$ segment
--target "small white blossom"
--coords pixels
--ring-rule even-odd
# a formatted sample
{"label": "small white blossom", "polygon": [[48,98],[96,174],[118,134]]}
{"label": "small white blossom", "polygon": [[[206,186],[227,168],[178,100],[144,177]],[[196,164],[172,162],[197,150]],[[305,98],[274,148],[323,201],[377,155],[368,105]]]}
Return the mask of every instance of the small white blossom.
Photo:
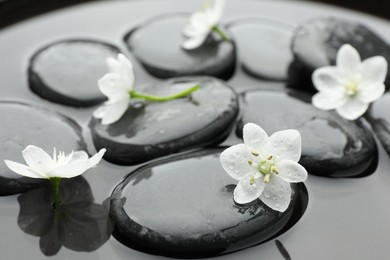
{"label": "small white blossom", "polygon": [[204,43],[212,31],[212,30],[216,28],[221,20],[225,4],[225,0],[215,0],[213,6],[206,1],[206,6],[203,10],[193,13],[190,18],[189,23],[186,27],[183,32],[185,36],[189,38],[182,45],[183,48],[188,50],[197,48]]}
{"label": "small white blossom", "polygon": [[337,54],[336,66],[328,66],[320,68],[314,71],[312,78],[314,85],[319,92],[313,96],[312,102],[315,107],[325,110],[331,110],[335,109],[339,115],[349,120],[354,120],[363,115],[368,108],[370,103],[380,98],[383,94],[385,90],[384,82],[387,74],[388,68],[387,61],[381,56],[372,57],[362,61],[358,52],[351,46],[345,43],[339,50]]}
{"label": "small white blossom", "polygon": [[107,64],[109,72],[98,81],[99,90],[109,99],[100,107],[93,112],[93,117],[102,119],[101,123],[104,125],[112,124],[120,119],[129,107],[130,91],[133,90],[135,81],[133,67],[130,61],[122,54],[118,54],[118,59],[110,58],[107,59]]}
{"label": "small white blossom", "polygon": [[24,149],[22,153],[27,165],[22,164],[7,160],[5,160],[7,167],[17,174],[27,177],[33,178],[48,179],[57,177],[62,178],[72,178],[80,175],[89,169],[96,166],[100,161],[105,153],[106,149],[102,149],[90,159],[85,151],[79,151],[73,152],[66,156],[63,152],[56,153],[56,149],[54,148],[53,158],[42,149],[33,145],[29,145]]}
{"label": "small white blossom", "polygon": [[301,137],[299,132],[295,130],[287,130],[276,132],[269,137],[263,129],[254,123],[249,123],[244,126],[243,133],[244,144],[235,145],[227,149],[221,154],[220,159],[223,167],[228,174],[239,182],[234,191],[234,200],[240,204],[246,204],[258,198],[269,207],[277,211],[283,212],[288,208],[291,198],[291,190],[290,183],[304,182],[307,177],[307,172],[304,167],[298,163],[301,155]]}

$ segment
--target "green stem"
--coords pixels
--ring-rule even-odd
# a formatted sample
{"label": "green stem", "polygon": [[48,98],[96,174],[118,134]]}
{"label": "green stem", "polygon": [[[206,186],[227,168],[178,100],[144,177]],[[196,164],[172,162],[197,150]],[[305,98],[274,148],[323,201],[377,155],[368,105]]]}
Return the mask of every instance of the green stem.
{"label": "green stem", "polygon": [[230,39],[221,29],[218,25],[217,25],[213,27],[212,30],[214,32],[220,35],[224,41],[229,41]]}
{"label": "green stem", "polygon": [[59,205],[59,191],[61,178],[59,177],[52,177],[54,178],[50,178],[49,180],[51,184],[51,187],[52,191],[54,200],[53,205],[54,209],[57,209]]}
{"label": "green stem", "polygon": [[149,95],[137,92],[138,91],[134,90],[129,91],[130,98],[138,98],[150,101],[154,101],[161,102],[170,100],[184,97],[198,90],[201,87],[198,85],[196,85],[186,90],[176,94],[165,96],[159,96]]}

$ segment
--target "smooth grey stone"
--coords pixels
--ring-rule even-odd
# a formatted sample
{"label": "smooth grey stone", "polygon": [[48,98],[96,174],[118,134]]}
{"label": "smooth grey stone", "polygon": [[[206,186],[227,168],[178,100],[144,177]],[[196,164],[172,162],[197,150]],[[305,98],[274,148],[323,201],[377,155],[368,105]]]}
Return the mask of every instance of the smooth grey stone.
{"label": "smooth grey stone", "polygon": [[301,217],[306,209],[308,201],[307,190],[303,184],[292,184],[292,193],[290,205],[286,211],[282,213],[269,208],[258,199],[250,203],[243,205],[236,204],[233,199],[233,191],[237,183],[222,168],[219,157],[223,148],[203,150],[158,161],[140,168],[132,173],[121,183],[115,189],[111,197],[111,214],[114,224],[114,237],[127,246],[152,254],[158,254],[167,256],[192,258],[221,255],[239,250],[259,244],[277,236],[291,228]]}
{"label": "smooth grey stone", "polygon": [[24,164],[26,164],[22,156],[22,151],[29,145],[34,145],[40,147],[51,155],[55,146],[58,152],[60,150],[69,153],[73,150],[85,149],[86,146],[81,136],[81,128],[71,119],[56,113],[40,108],[25,104],[13,102],[0,102],[0,121],[2,122],[0,130],[0,143],[2,144],[0,150],[0,175],[0,194],[1,196],[14,194],[24,192],[32,188],[38,187],[43,181],[40,179],[34,179],[21,176],[13,172],[5,165],[4,160],[9,160]]}
{"label": "smooth grey stone", "polygon": [[179,91],[173,87],[178,82],[200,84],[201,88],[187,97],[164,102],[142,102],[132,103],[127,111],[120,120],[110,125],[102,125],[98,119],[92,118],[89,124],[96,149],[107,148],[104,159],[117,164],[132,165],[137,164],[174,153],[218,143],[225,139],[233,126],[238,113],[238,97],[231,87],[222,81],[209,77],[194,77],[190,78],[179,78],[163,82],[158,86],[138,88],[139,92],[162,96]]}
{"label": "smooth grey stone", "polygon": [[120,50],[112,45],[97,41],[76,39],[57,42],[49,45],[36,52],[30,61],[29,70],[29,83],[32,91],[43,98],[53,102],[68,106],[83,107],[93,106],[105,100],[105,96],[101,93],[96,82],[107,73],[106,59],[109,57],[116,57]]}
{"label": "smooth grey stone", "polygon": [[267,91],[249,91],[243,95],[243,114],[241,120],[238,122],[236,132],[238,137],[242,137],[242,129],[245,124],[251,122],[258,124],[270,135],[274,132],[289,129],[295,129],[301,132],[302,140],[302,154],[300,162],[307,170],[311,174],[329,177],[361,177],[369,175],[375,171],[378,162],[377,149],[376,143],[370,131],[362,119],[351,121],[342,118],[334,112],[320,110],[315,108],[311,104],[311,97],[304,93],[296,91],[289,92],[291,93]]}
{"label": "smooth grey stone", "polygon": [[236,50],[234,42],[230,41],[224,41],[214,34],[211,34],[206,43],[194,50],[185,50],[180,46],[186,39],[182,32],[188,22],[190,14],[170,14],[156,17],[150,20],[126,34],[124,40],[127,46],[132,53],[140,62],[148,72],[154,76],[161,78],[167,78],[183,76],[203,75],[217,77],[226,80],[230,78],[234,72],[236,60]]}
{"label": "smooth grey stone", "polygon": [[266,19],[242,19],[232,24],[228,27],[234,36],[238,49],[238,54],[243,70],[251,75],[262,79],[278,81],[282,81],[287,80],[288,76],[287,74],[289,66],[293,59],[293,56],[290,49],[291,41],[293,34],[294,27],[284,24],[284,23]]}
{"label": "smooth grey stone", "polygon": [[[336,61],[337,52],[342,45],[347,43],[353,46],[359,53],[362,59],[364,59],[378,55],[382,56],[390,63],[390,49],[386,42],[381,37],[377,35],[375,31],[357,22],[330,17],[309,20],[298,27],[293,38],[291,47],[295,58],[294,62],[290,69],[290,80],[292,85],[298,85],[295,87],[305,87],[308,91],[312,85],[311,80],[311,75],[314,70],[320,67],[334,65]],[[390,83],[389,73],[386,79],[386,84]]]}
{"label": "smooth grey stone", "polygon": [[372,127],[376,135],[389,156],[390,156],[390,113],[389,115],[390,107],[390,94],[386,93],[383,97],[371,104],[371,106],[366,116]]}

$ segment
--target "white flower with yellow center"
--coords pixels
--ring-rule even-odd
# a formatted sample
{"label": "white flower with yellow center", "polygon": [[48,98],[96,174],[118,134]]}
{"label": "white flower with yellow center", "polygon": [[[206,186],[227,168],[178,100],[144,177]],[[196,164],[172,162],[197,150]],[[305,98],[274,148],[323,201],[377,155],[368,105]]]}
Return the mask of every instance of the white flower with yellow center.
{"label": "white flower with yellow center", "polygon": [[301,155],[301,137],[299,132],[295,130],[287,130],[276,132],[269,137],[263,129],[254,123],[249,123],[244,126],[243,133],[244,144],[235,145],[227,149],[221,154],[220,159],[223,167],[228,174],[239,182],[234,191],[234,201],[240,204],[246,204],[258,198],[269,207],[277,211],[283,212],[288,208],[291,198],[291,190],[290,183],[304,182],[307,178],[307,172],[304,167],[298,163]]}
{"label": "white flower with yellow center", "polygon": [[190,18],[189,23],[185,28],[183,32],[186,37],[188,38],[182,45],[183,48],[188,50],[197,48],[202,45],[213,31],[217,33],[225,40],[229,39],[219,27],[219,23],[222,17],[223,12],[225,4],[225,0],[215,0],[213,6],[207,0],[205,3],[205,7],[203,10],[193,13]]}
{"label": "white flower with yellow center", "polygon": [[380,98],[383,94],[385,90],[384,82],[387,74],[388,69],[387,61],[381,56],[372,57],[362,61],[358,52],[351,45],[345,44],[338,50],[336,61],[336,66],[328,66],[316,69],[312,76],[312,80],[315,87],[319,92],[313,96],[312,102],[315,107],[324,110],[331,110],[335,109],[339,115],[349,120],[354,120],[363,115],[368,108],[370,103]]}

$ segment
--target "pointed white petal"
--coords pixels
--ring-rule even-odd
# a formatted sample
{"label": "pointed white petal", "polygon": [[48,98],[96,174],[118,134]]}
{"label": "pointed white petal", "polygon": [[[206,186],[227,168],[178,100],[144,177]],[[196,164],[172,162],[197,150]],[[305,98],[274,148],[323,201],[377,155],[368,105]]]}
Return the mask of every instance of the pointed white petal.
{"label": "pointed white petal", "polygon": [[71,163],[79,161],[84,161],[88,160],[88,154],[84,151],[75,151],[77,152],[73,152],[67,156],[65,160],[67,163]]}
{"label": "pointed white petal", "polygon": [[354,120],[356,119],[365,113],[369,106],[369,104],[361,101],[355,98],[356,99],[350,99],[342,106],[336,109],[337,113],[341,116],[349,120]]}
{"label": "pointed white petal", "polygon": [[39,172],[41,175],[46,173],[55,167],[55,163],[52,159],[50,155],[48,154],[42,149],[38,147],[32,145],[28,145],[22,152],[24,159],[30,168],[36,172]]}
{"label": "pointed white petal", "polygon": [[208,35],[208,33],[204,34],[199,34],[196,36],[188,39],[183,42],[182,47],[186,50],[190,50],[195,49],[201,46],[205,41]]}
{"label": "pointed white petal", "polygon": [[303,166],[298,163],[291,160],[283,160],[277,164],[277,168],[279,172],[278,176],[284,180],[284,181],[292,183],[302,182],[306,181],[308,175],[306,170]]}
{"label": "pointed white petal", "polygon": [[129,59],[128,59],[122,54],[118,54],[118,59],[120,67],[120,75],[125,79],[123,80],[127,83],[128,89],[126,90],[132,90],[135,82],[135,79],[133,66]]}
{"label": "pointed white petal", "polygon": [[348,78],[354,75],[359,68],[361,64],[361,59],[359,54],[355,48],[348,44],[344,44],[339,50],[337,54],[337,60],[336,62],[337,66]]}
{"label": "pointed white petal", "polygon": [[343,105],[347,100],[347,96],[345,95],[332,94],[328,94],[324,92],[318,92],[313,96],[312,101],[313,106],[314,106],[319,109],[324,110],[330,110],[335,109]]}
{"label": "pointed white petal", "polygon": [[209,20],[210,22],[213,26],[217,25],[220,21],[222,17],[225,6],[225,0],[215,0],[213,7],[209,15]]}
{"label": "pointed white petal", "polygon": [[291,197],[291,188],[289,183],[274,175],[271,179],[270,182],[266,184],[263,192],[260,197],[261,201],[265,204],[272,209],[280,212],[284,212],[288,207],[290,203]]}
{"label": "pointed white petal", "polygon": [[343,91],[343,81],[344,81],[342,76],[337,68],[333,66],[329,66],[325,67],[322,67],[315,70],[312,75],[312,80],[315,87],[318,91],[331,94],[336,93],[334,92],[339,93]]}
{"label": "pointed white petal", "polygon": [[385,58],[381,56],[376,56],[367,59],[363,61],[360,68],[360,72],[362,76],[362,83],[366,84],[377,83],[383,83],[385,80],[386,76],[388,72],[388,66],[387,62]]}
{"label": "pointed white petal", "polygon": [[291,160],[295,162],[299,161],[301,154],[301,136],[298,130],[288,129],[290,130],[285,130],[276,132],[270,136],[270,149],[276,160],[280,161],[281,160]]}
{"label": "pointed white petal", "polygon": [[258,198],[262,193],[264,189],[265,185],[265,184],[263,180],[259,180],[252,185],[250,183],[250,176],[252,175],[247,175],[240,180],[234,191],[234,201],[239,204],[245,204],[250,202]]}
{"label": "pointed white petal", "polygon": [[89,161],[90,167],[94,167],[100,162],[106,151],[106,149],[104,148],[102,149],[98,152],[98,153],[91,157],[88,161]]}
{"label": "pointed white petal", "polygon": [[369,85],[363,85],[362,83],[360,90],[359,89],[358,99],[364,103],[369,103],[373,102],[377,100],[384,94],[385,90],[385,85],[382,83],[378,83],[380,82],[376,83],[373,83]]}
{"label": "pointed white petal", "polygon": [[259,126],[253,123],[248,123],[244,126],[243,131],[243,139],[245,144],[248,148],[253,150],[261,154],[262,153],[268,149],[269,138],[266,132]]}
{"label": "pointed white petal", "polygon": [[252,159],[250,155],[250,151],[247,150],[244,144],[239,144],[230,147],[225,150],[221,153],[220,159],[222,166],[229,175],[233,178],[239,180],[245,176],[249,174],[255,174],[258,172],[254,166],[249,165],[248,161]]}
{"label": "pointed white petal", "polygon": [[25,165],[11,161],[7,160],[4,160],[5,163],[9,169],[18,174],[26,177],[35,178],[47,178],[47,177],[42,175],[37,172],[34,171],[29,167]]}
{"label": "pointed white petal", "polygon": [[[106,125],[111,124],[117,121],[123,116],[127,109],[129,105],[129,100],[127,99],[123,99],[110,103],[108,103],[108,102],[104,104],[104,115],[100,118],[102,118],[101,124]],[[100,112],[102,111],[98,111],[96,112]]]}

